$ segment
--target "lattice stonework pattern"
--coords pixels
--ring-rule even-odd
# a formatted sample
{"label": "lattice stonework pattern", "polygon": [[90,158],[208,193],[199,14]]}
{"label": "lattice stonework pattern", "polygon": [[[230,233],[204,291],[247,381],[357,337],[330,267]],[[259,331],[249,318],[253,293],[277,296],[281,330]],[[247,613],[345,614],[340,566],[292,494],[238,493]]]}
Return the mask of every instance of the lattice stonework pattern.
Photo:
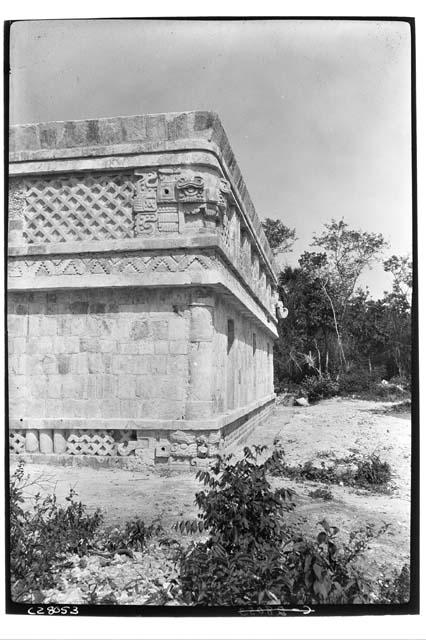
{"label": "lattice stonework pattern", "polygon": [[13,453],[19,454],[25,452],[25,432],[22,430],[13,430],[15,431],[10,431],[9,436],[9,450]]}
{"label": "lattice stonework pattern", "polygon": [[115,441],[113,435],[110,431],[100,430],[83,430],[71,433],[67,439],[67,453],[74,455],[93,455],[108,456],[115,455]]}
{"label": "lattice stonework pattern", "polygon": [[28,178],[24,180],[25,194],[25,215],[26,225],[25,236],[28,243],[77,241],[82,240],[101,240],[109,238],[120,238],[133,237],[132,199],[135,192],[131,175],[122,173],[114,175],[96,174],[86,174],[74,176]]}
{"label": "lattice stonework pattern", "polygon": [[67,438],[67,454],[74,455],[123,456],[134,455],[134,449],[131,445],[136,439],[136,433],[131,430],[121,430],[117,431],[107,430],[78,430],[70,433]]}

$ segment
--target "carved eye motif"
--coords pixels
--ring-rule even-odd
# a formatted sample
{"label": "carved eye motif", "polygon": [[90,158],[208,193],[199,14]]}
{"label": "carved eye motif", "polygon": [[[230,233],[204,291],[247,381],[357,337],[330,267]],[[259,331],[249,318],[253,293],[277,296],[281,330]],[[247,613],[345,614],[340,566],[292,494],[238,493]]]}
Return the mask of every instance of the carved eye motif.
{"label": "carved eye motif", "polygon": [[193,177],[187,177],[189,178],[184,177],[180,178],[177,183],[178,188],[185,189],[192,189],[196,191],[204,186],[204,179],[200,176],[195,176]]}
{"label": "carved eye motif", "polygon": [[187,201],[202,201],[204,194],[204,179],[200,176],[190,176],[188,177],[183,177],[179,179],[176,186],[180,194],[180,198]]}

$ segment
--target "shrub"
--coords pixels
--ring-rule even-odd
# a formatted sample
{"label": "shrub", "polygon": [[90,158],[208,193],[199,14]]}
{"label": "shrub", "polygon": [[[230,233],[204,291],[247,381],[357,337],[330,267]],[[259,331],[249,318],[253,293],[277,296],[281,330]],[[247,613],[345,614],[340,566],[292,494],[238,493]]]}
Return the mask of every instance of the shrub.
{"label": "shrub", "polygon": [[239,460],[231,462],[233,455],[219,456],[210,471],[199,470],[195,476],[210,490],[196,493],[195,500],[200,510],[199,519],[203,531],[214,532],[214,539],[227,550],[239,548],[250,550],[268,542],[275,542],[280,535],[280,528],[277,519],[281,518],[285,512],[295,508],[292,499],[293,491],[285,489],[277,489],[273,491],[266,475],[280,463],[283,453],[277,449],[262,463],[258,463],[259,457],[268,449],[264,446],[244,447],[244,456]]}
{"label": "shrub", "polygon": [[379,601],[384,604],[390,604],[397,603],[401,604],[409,602],[410,598],[410,567],[405,563],[400,571],[394,570],[391,575],[390,578],[380,582],[380,587],[378,597]]}
{"label": "shrub", "polygon": [[294,574],[293,591],[290,597],[290,604],[366,604],[371,602],[372,583],[361,572],[356,563],[359,558],[368,547],[369,542],[386,532],[389,526],[387,523],[378,529],[369,524],[351,532],[348,541],[339,548],[336,538],[339,532],[338,528],[329,524],[324,518],[319,524],[321,529],[313,542],[302,538],[295,540],[289,550],[288,560]]}
{"label": "shrub", "polygon": [[388,401],[396,401],[407,395],[407,392],[406,392],[397,386],[392,384],[386,384],[376,383],[371,390],[374,399],[379,398]]}
{"label": "shrub", "polygon": [[316,499],[320,499],[325,501],[329,501],[333,500],[333,495],[331,491],[329,489],[325,488],[317,488],[316,490],[310,491],[308,495],[313,498]]}
{"label": "shrub", "polygon": [[[371,601],[371,584],[360,574],[355,562],[367,547],[369,541],[387,529],[387,525],[377,532],[369,525],[351,533],[349,541],[339,549],[336,540],[338,529],[332,526],[324,519],[318,534],[308,539],[285,522],[285,513],[294,508],[291,492],[285,489],[272,490],[266,476],[282,463],[282,452],[276,451],[261,464],[256,461],[261,448],[245,448],[243,460],[231,464],[230,457],[219,457],[211,472],[199,471],[196,477],[210,489],[196,494],[196,501],[200,509],[199,518],[200,528],[208,533],[208,540],[191,544],[180,560],[180,580],[183,598],[186,604],[236,606],[249,605],[366,603]],[[181,530],[192,532],[198,523],[180,523]]]}
{"label": "shrub", "polygon": [[32,506],[24,510],[24,490],[30,483],[24,473],[24,465],[21,461],[11,479],[10,488],[10,544],[11,550],[10,559],[12,592],[14,599],[24,601],[42,589],[53,586],[55,564],[68,553],[84,554],[102,520],[100,512],[88,514],[85,506],[76,500],[76,494],[72,489],[66,498],[67,506],[59,506],[54,493],[43,498],[39,493],[34,496]]}
{"label": "shrub", "polygon": [[332,379],[330,375],[326,374],[327,375],[315,376],[310,376],[303,379],[301,386],[302,390],[310,402],[318,402],[319,400],[335,396],[339,390],[339,384],[336,380]]}
{"label": "shrub", "polygon": [[358,461],[357,470],[354,479],[356,483],[362,486],[383,485],[389,482],[391,478],[391,468],[388,462],[381,460],[377,455],[373,454],[372,455]]}
{"label": "shrub", "polygon": [[[282,556],[280,548],[287,535],[282,520],[285,512],[293,509],[292,492],[285,489],[272,490],[266,474],[280,459],[281,453],[276,451],[262,463],[258,463],[258,456],[262,454],[266,447],[245,447],[243,459],[231,463],[232,456],[217,457],[217,461],[210,471],[197,471],[197,478],[209,488],[208,492],[202,491],[197,493],[195,499],[200,510],[198,528],[209,533],[209,539],[205,542],[194,544],[182,558],[180,576],[183,594],[188,601],[195,604],[245,604],[258,601],[262,593],[267,593],[270,582],[286,578],[281,569]],[[187,522],[180,525],[181,530],[194,531],[194,523]]]}
{"label": "shrub", "polygon": [[344,395],[361,394],[370,392],[375,384],[367,369],[353,369],[347,372],[344,372],[339,375],[339,394]]}
{"label": "shrub", "polygon": [[[378,400],[376,399],[393,400],[397,400],[410,394],[410,380],[400,377],[394,377],[387,381],[384,377],[384,372],[380,368],[372,370],[372,373],[365,369],[354,368],[339,375],[339,395],[356,395],[365,399]],[[381,383],[383,379],[385,383]]]}
{"label": "shrub", "polygon": [[373,489],[383,487],[391,480],[391,467],[386,461],[382,461],[376,454],[360,457],[353,454],[345,458],[335,458],[332,464],[326,466],[324,462],[318,467],[310,460],[303,464],[289,465],[285,462],[284,452],[271,470],[272,475],[287,477],[294,480],[304,480],[320,482],[328,484],[344,484],[348,486],[356,486]]}
{"label": "shrub", "polygon": [[112,553],[125,550],[142,551],[146,546],[152,536],[161,532],[162,528],[158,522],[154,522],[147,526],[142,519],[134,519],[126,522],[124,528],[115,528],[105,532],[102,532],[102,536],[96,541],[98,546]]}

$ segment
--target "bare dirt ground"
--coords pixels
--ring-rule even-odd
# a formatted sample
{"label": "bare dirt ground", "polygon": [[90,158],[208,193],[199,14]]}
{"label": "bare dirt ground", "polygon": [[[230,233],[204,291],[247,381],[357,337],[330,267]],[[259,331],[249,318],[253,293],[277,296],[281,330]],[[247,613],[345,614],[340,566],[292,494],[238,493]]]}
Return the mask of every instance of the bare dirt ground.
{"label": "bare dirt ground", "polygon": [[388,531],[373,543],[366,555],[366,570],[374,574],[379,566],[400,567],[409,560],[410,530],[411,437],[411,414],[391,414],[382,411],[390,403],[383,403],[335,398],[310,407],[298,409],[290,423],[279,432],[280,441],[291,464],[303,463],[310,460],[317,464],[332,457],[343,458],[353,453],[357,455],[375,454],[389,463],[392,471],[392,478],[389,489],[383,493],[376,493],[369,490],[337,485],[328,485],[334,498],[330,501],[314,500],[307,494],[316,488],[325,486],[314,482],[294,482],[284,479],[279,482],[296,490],[298,506],[293,517],[301,517],[304,529],[314,531],[318,521],[325,517],[330,523],[340,529],[339,539],[346,542],[351,531],[369,523],[379,526],[386,523],[390,525]]}
{"label": "bare dirt ground", "polygon": [[[384,493],[333,484],[327,486],[333,496],[331,501],[310,498],[309,493],[323,484],[312,482],[298,482],[283,478],[273,478],[273,485],[291,487],[296,493],[296,509],[288,518],[313,537],[318,530],[318,522],[324,518],[339,529],[340,542],[347,541],[351,531],[369,523],[379,526],[386,522],[389,526],[387,532],[373,542],[365,557],[365,568],[368,574],[376,576],[383,566],[400,569],[403,564],[409,561],[410,525],[411,422],[409,414],[391,414],[383,411],[390,403],[334,398],[309,407],[278,407],[273,415],[255,431],[246,444],[272,444],[277,438],[285,451],[287,463],[292,465],[309,461],[319,464],[323,461],[355,454],[360,455],[375,453],[390,464],[392,471],[391,487]],[[105,468],[69,467],[27,465],[26,471],[34,478],[43,477],[43,490],[56,492],[59,501],[63,501],[71,487],[77,491],[81,500],[92,510],[99,508],[103,510],[107,524],[120,524],[134,517],[142,518],[147,524],[158,517],[167,531],[177,520],[195,518],[197,511],[194,502],[194,493],[202,487],[195,478],[195,470],[157,470],[153,472],[138,472]],[[149,557],[149,550],[132,560],[126,557],[115,558],[110,569],[127,582],[163,575],[161,555],[156,556],[155,544]],[[105,576],[105,568],[98,557],[88,561],[95,566],[83,569],[73,568],[75,574],[73,601],[87,602],[78,584],[89,571],[92,581],[98,569]],[[133,590],[118,601],[129,604],[146,602],[146,591],[140,598]],[[70,602],[69,585],[64,575],[66,585],[55,596],[57,602]]]}

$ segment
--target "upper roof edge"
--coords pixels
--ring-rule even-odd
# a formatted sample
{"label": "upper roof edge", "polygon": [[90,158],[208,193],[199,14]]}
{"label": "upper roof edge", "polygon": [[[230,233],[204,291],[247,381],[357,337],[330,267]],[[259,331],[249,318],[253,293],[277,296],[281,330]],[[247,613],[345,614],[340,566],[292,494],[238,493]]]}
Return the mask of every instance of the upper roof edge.
{"label": "upper roof edge", "polygon": [[181,140],[200,140],[215,145],[231,176],[249,217],[260,245],[276,278],[278,271],[274,256],[264,233],[261,221],[254,207],[230,144],[218,114],[213,111],[191,111],[108,117],[93,119],[58,121],[12,125],[10,129],[9,142],[9,150],[12,162],[18,157],[20,162],[26,159],[32,161],[41,151],[45,160],[50,150],[56,159],[62,150],[81,149],[81,155],[84,156],[84,149],[100,147],[114,153],[114,148],[123,145],[146,143],[150,145],[166,141],[177,143]]}
{"label": "upper roof edge", "polygon": [[11,153],[52,149],[59,150],[79,147],[110,146],[134,142],[149,142],[195,138],[208,138],[214,123],[219,117],[212,111],[186,111],[178,112],[108,117],[92,119],[53,121],[12,125],[10,129],[9,149]]}

